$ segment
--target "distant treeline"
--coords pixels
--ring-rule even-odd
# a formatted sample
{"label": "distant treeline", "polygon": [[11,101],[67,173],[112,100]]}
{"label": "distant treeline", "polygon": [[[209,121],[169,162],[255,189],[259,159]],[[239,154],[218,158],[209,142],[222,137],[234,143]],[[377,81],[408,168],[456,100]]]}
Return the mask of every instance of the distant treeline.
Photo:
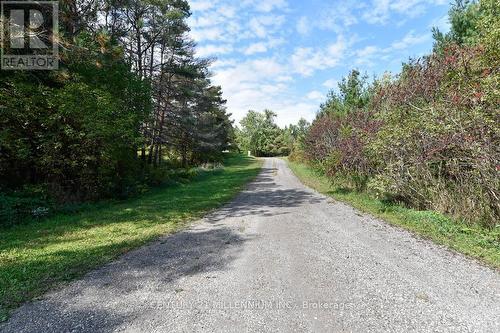
{"label": "distant treeline", "polygon": [[497,227],[500,219],[500,4],[497,0],[483,0],[479,2],[457,1],[450,10],[451,32],[444,34],[434,29],[435,45],[431,54],[404,64],[401,73],[395,77],[387,75],[371,83],[355,69],[339,85],[339,91],[330,93],[304,139],[302,149],[295,149],[290,158],[304,161],[314,166],[337,182],[343,182],[345,186],[358,191],[368,191],[386,200],[397,202],[421,209],[431,209],[446,213],[471,223],[479,223],[489,227]]}
{"label": "distant treeline", "polygon": [[260,157],[285,156],[289,155],[292,150],[302,148],[295,146],[304,140],[310,125],[305,119],[301,119],[297,125],[292,125],[288,126],[283,129],[279,127],[275,122],[276,114],[270,110],[265,110],[262,112],[258,112],[250,110],[240,123],[240,128],[236,127],[236,142],[239,149],[246,151],[250,151],[252,155]]}
{"label": "distant treeline", "polygon": [[221,160],[223,151],[229,148],[234,136],[232,124],[226,111],[221,88],[211,85],[208,68],[210,60],[195,58],[195,44],[188,36],[189,28],[186,21],[191,11],[186,0],[141,1],[84,0],[59,2],[60,37],[58,41],[60,52],[60,65],[57,71],[0,71],[0,223],[14,223],[25,215],[44,215],[47,211],[47,202],[64,203],[98,199],[105,197],[125,197],[168,179],[172,169]]}

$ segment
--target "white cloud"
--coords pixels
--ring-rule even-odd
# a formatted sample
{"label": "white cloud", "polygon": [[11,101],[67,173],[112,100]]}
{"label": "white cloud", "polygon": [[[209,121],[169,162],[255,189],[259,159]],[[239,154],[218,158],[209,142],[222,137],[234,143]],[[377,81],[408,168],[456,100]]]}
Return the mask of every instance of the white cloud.
{"label": "white cloud", "polygon": [[283,83],[279,83],[277,84],[265,84],[261,86],[261,90],[269,94],[275,95],[279,93],[285,92],[288,88],[288,86]]}
{"label": "white cloud", "polygon": [[365,6],[363,17],[368,23],[375,24],[386,24],[394,13],[411,18],[416,17],[424,13],[429,6],[442,5],[447,4],[449,0],[373,0]]}
{"label": "white cloud", "polygon": [[390,0],[374,0],[371,5],[369,5],[363,16],[366,21],[373,24],[378,23],[382,24],[386,22],[389,17],[390,9]]}
{"label": "white cloud", "polygon": [[356,12],[359,8],[360,4],[356,2],[338,1],[332,5],[321,13],[317,25],[319,28],[331,30],[340,33],[346,31],[349,27],[358,23],[358,16]]}
{"label": "white cloud", "polygon": [[316,50],[312,48],[298,48],[292,56],[292,62],[294,71],[303,75],[304,76],[310,76],[317,70],[321,70],[329,68],[334,66],[338,63],[338,59],[330,58],[326,52],[320,50]]}
{"label": "white cloud", "polygon": [[233,92],[238,90],[247,83],[252,83],[274,81],[275,78],[286,75],[287,71],[285,67],[272,58],[263,58],[259,59],[245,61],[229,67],[223,70],[218,71],[214,77],[214,81],[218,84],[224,86],[226,91]]}
{"label": "white cloud", "polygon": [[366,47],[362,49],[357,51],[356,54],[359,57],[367,57],[371,56],[377,52],[379,50],[378,47],[374,46],[370,45],[372,46],[366,46]]}
{"label": "white cloud", "polygon": [[428,32],[420,35],[411,30],[402,38],[391,43],[392,44],[384,49],[374,45],[369,45],[355,51],[351,54],[354,58],[354,64],[365,67],[373,67],[381,61],[387,62],[391,65],[399,65],[401,61],[401,56],[407,54],[409,49],[414,46],[422,44],[429,41],[432,37]]}
{"label": "white cloud", "polygon": [[268,38],[267,44],[268,48],[274,48],[282,45],[286,43],[286,40],[282,38],[274,38],[270,37],[272,38]]}
{"label": "white cloud", "polygon": [[244,5],[255,8],[257,11],[264,12],[270,12],[276,9],[285,9],[289,6],[286,0],[243,0],[242,3]]}
{"label": "white cloud", "polygon": [[260,111],[267,109],[273,110],[277,115],[277,124],[282,127],[292,124],[296,124],[302,117],[311,122],[315,117],[318,108],[318,101],[302,102],[291,96],[284,100],[276,97],[283,94],[273,94],[268,91],[262,90],[246,90],[232,96],[228,101],[228,109],[232,112],[237,124],[246,114],[249,109]]}
{"label": "white cloud", "polygon": [[438,28],[441,32],[446,33],[450,31],[451,26],[448,15],[445,15],[441,17],[433,20],[429,26],[429,28],[434,28],[434,27]]}
{"label": "white cloud", "polygon": [[294,81],[293,77],[289,75],[281,75],[283,76],[278,76],[276,79],[277,82],[290,82]]}
{"label": "white cloud", "polygon": [[395,42],[391,44],[391,49],[396,50],[401,50],[406,49],[411,46],[423,43],[431,39],[431,34],[427,33],[420,35],[416,35],[414,31],[413,30],[409,32],[400,40]]}
{"label": "white cloud", "polygon": [[225,41],[235,43],[242,40],[254,38],[264,38],[271,39],[277,30],[285,21],[285,17],[272,12],[264,14],[258,12],[254,12],[250,16],[247,8],[241,7],[245,4],[233,5],[220,5],[219,8],[211,7],[200,2],[195,7],[204,8],[187,20],[192,30],[190,34],[196,42],[209,41]]}
{"label": "white cloud", "polygon": [[318,108],[317,102],[307,103],[302,102],[298,103],[288,102],[290,103],[278,103],[272,106],[272,108],[278,115],[277,123],[282,127],[292,124],[296,124],[302,118],[306,119],[307,121],[312,122],[316,115]]}
{"label": "white cloud", "polygon": [[190,1],[190,6],[191,10],[196,11],[204,11],[213,8],[217,3],[217,1],[215,0],[194,0]]}
{"label": "white cloud", "polygon": [[318,101],[323,99],[324,97],[323,93],[319,92],[321,91],[312,91],[307,94],[306,97],[311,100],[315,100]]}
{"label": "white cloud", "polygon": [[339,38],[338,38],[336,42],[328,46],[328,55],[335,58],[339,58],[343,56],[344,51],[346,50],[347,46],[343,38],[341,37]]}
{"label": "white cloud", "polygon": [[224,31],[219,27],[210,27],[212,28],[200,29],[193,29],[190,34],[191,34],[192,38],[197,42],[206,41],[210,41],[223,40],[224,38]]}
{"label": "white cloud", "polygon": [[323,84],[323,86],[329,89],[332,89],[337,87],[338,85],[338,81],[335,79],[328,79],[330,80],[326,80]]}
{"label": "white cloud", "polygon": [[229,53],[233,51],[233,47],[230,45],[203,45],[205,46],[197,47],[196,50],[197,56],[202,57],[208,57],[206,56],[225,54]]}
{"label": "white cloud", "polygon": [[209,16],[199,16],[201,17],[194,18],[190,18],[188,22],[189,26],[196,29],[202,28],[209,27],[216,25],[217,23],[219,23]]}
{"label": "white cloud", "polygon": [[308,18],[303,16],[298,21],[296,27],[297,32],[302,35],[307,35],[310,33],[311,29],[311,23],[310,23]]}
{"label": "white cloud", "polygon": [[391,3],[390,8],[391,9],[399,13],[402,13],[408,16],[412,17],[417,16],[424,12],[425,10],[425,4],[423,4],[427,1],[417,0],[396,0]]}
{"label": "white cloud", "polygon": [[357,65],[361,65],[368,66],[370,67],[374,65],[374,62],[375,58],[380,57],[380,53],[383,51],[376,46],[370,45],[356,51],[355,54],[355,58],[356,56],[355,62]]}
{"label": "white cloud", "polygon": [[257,18],[252,18],[249,24],[249,26],[253,33],[258,37],[262,38],[266,37],[267,33],[267,31],[266,27],[257,20]]}
{"label": "white cloud", "polygon": [[260,16],[254,17],[250,20],[249,25],[250,30],[253,32],[256,37],[263,38],[267,37],[271,33],[273,32],[275,28],[281,26],[285,21],[285,16],[279,16],[269,15],[267,16]]}
{"label": "white cloud", "polygon": [[292,70],[304,76],[311,76],[316,71],[331,68],[336,66],[342,58],[347,47],[346,43],[342,37],[339,37],[336,42],[328,46],[325,50],[301,47],[302,48],[297,48],[291,58]]}
{"label": "white cloud", "polygon": [[291,93],[289,83],[294,80],[290,74],[290,68],[287,64],[283,64],[272,58],[260,58],[262,59],[250,60],[239,63],[224,64],[224,67],[219,67],[213,78],[214,84],[223,86],[224,96],[228,101],[227,107],[237,122],[243,118],[249,109],[258,110],[269,108],[278,114],[277,122],[281,127],[291,123],[295,123],[302,117],[310,120],[314,119],[316,109],[318,103],[314,100],[307,102],[302,101],[302,96]]}
{"label": "white cloud", "polygon": [[286,42],[284,39],[278,38],[270,38],[266,41],[262,41],[253,43],[244,48],[243,53],[246,55],[251,55],[259,53],[263,53],[283,44]]}
{"label": "white cloud", "polygon": [[217,70],[234,66],[238,64],[238,61],[235,59],[226,59],[220,60],[222,59],[218,59],[212,64],[211,69],[214,70],[212,69],[217,69]]}
{"label": "white cloud", "polygon": [[237,11],[235,7],[227,6],[222,6],[222,7],[218,9],[218,13],[219,13],[226,18],[234,18],[236,15],[236,11]]}
{"label": "white cloud", "polygon": [[262,75],[271,76],[275,76],[281,74],[285,71],[285,68],[280,64],[274,60],[272,59],[261,59],[257,60],[251,62],[256,70]]}
{"label": "white cloud", "polygon": [[267,47],[265,43],[261,42],[257,43],[255,43],[250,45],[245,49],[244,54],[247,55],[252,55],[258,53],[262,53],[267,51]]}
{"label": "white cloud", "polygon": [[398,25],[404,24],[408,18],[414,18],[426,12],[429,7],[446,4],[448,0],[370,0],[366,2],[362,2],[338,0],[330,0],[328,6],[324,7],[318,12],[316,17],[312,20],[304,16],[297,21],[296,30],[300,35],[307,35],[314,28],[319,28],[325,30],[331,30],[340,33],[344,33],[348,31],[350,27],[358,24],[362,21],[372,24],[384,24],[388,23],[390,19],[395,19]]}

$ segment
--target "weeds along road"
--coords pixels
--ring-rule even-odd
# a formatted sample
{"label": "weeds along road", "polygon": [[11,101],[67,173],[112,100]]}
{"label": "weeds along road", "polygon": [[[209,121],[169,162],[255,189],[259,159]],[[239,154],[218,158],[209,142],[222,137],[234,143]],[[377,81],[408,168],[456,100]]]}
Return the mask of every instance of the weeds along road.
{"label": "weeds along road", "polygon": [[500,332],[500,274],[475,262],[364,215],[341,203],[335,203],[300,184],[282,160],[266,159],[262,173],[235,200],[185,231],[167,237],[133,252],[71,284],[15,311],[10,320],[0,326],[0,332],[262,332],[269,331],[302,332]]}

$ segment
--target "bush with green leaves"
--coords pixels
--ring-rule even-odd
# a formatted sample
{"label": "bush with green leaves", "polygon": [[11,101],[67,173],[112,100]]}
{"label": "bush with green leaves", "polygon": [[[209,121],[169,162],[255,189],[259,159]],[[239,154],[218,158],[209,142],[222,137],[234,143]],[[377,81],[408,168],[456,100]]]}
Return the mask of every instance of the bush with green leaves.
{"label": "bush with green leaves", "polygon": [[492,226],[500,219],[500,183],[499,179],[500,143],[500,132],[498,103],[488,97],[497,87],[491,84],[494,68],[486,67],[481,60],[484,55],[484,49],[471,47],[449,48],[441,55],[434,55],[408,65],[398,80],[386,86],[378,92],[384,96],[376,109],[384,124],[370,147],[377,165],[376,176],[372,183],[373,188],[419,208],[429,208],[448,213],[466,220],[480,222]]}
{"label": "bush with green leaves", "polygon": [[87,46],[88,57],[100,62],[105,67],[98,70],[95,63],[79,62],[74,52],[68,55],[66,67],[47,76],[24,73],[3,74],[0,84],[1,116],[0,143],[0,177],[3,186],[14,190],[28,184],[43,184],[52,197],[60,202],[67,202],[101,198],[119,192],[131,182],[137,167],[137,151],[142,139],[139,129],[150,104],[148,88],[138,80],[121,59],[106,59],[106,54],[94,55]]}
{"label": "bush with green leaves", "polygon": [[0,192],[0,227],[8,227],[27,221],[35,221],[47,217],[53,213],[53,205],[44,194],[32,188],[22,190],[6,192]]}
{"label": "bush with green leaves", "polygon": [[380,125],[380,121],[374,117],[374,113],[370,108],[372,92],[375,85],[368,84],[366,76],[361,76],[359,71],[353,70],[339,85],[339,92],[330,92],[327,102],[323,104],[317,118],[313,123],[305,140],[306,155],[326,174],[333,179],[345,182],[345,186],[351,187],[358,191],[364,190],[369,178],[373,173],[372,162],[366,152],[367,145],[374,136]]}

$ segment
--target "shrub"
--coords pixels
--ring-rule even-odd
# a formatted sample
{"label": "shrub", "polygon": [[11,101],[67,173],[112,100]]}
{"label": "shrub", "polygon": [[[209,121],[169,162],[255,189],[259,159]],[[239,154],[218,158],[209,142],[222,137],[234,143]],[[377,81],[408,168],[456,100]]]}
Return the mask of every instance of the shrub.
{"label": "shrub", "polygon": [[492,83],[491,76],[495,69],[483,66],[480,60],[483,53],[482,48],[451,47],[441,55],[433,55],[410,64],[406,67],[399,80],[382,88],[378,93],[385,98],[376,108],[384,124],[374,140],[370,145],[378,170],[371,187],[390,196],[397,197],[417,208],[430,208],[460,217],[470,222],[479,221],[491,226],[500,219],[498,163],[499,159],[500,133],[498,104],[490,97],[496,88]]}
{"label": "shrub", "polygon": [[0,192],[0,227],[7,227],[27,221],[32,220],[37,220],[45,217],[51,214],[53,210],[52,205],[42,193],[38,193],[35,189],[25,189],[27,190],[12,192]]}
{"label": "shrub", "polygon": [[367,151],[367,146],[378,130],[380,123],[374,116],[373,112],[358,109],[350,112],[344,115],[332,114],[327,114],[321,117],[314,122],[306,139],[307,153],[307,157],[316,163],[322,171],[332,178],[347,180],[347,185],[359,191],[364,189],[369,178],[373,173],[373,169],[372,162]]}

